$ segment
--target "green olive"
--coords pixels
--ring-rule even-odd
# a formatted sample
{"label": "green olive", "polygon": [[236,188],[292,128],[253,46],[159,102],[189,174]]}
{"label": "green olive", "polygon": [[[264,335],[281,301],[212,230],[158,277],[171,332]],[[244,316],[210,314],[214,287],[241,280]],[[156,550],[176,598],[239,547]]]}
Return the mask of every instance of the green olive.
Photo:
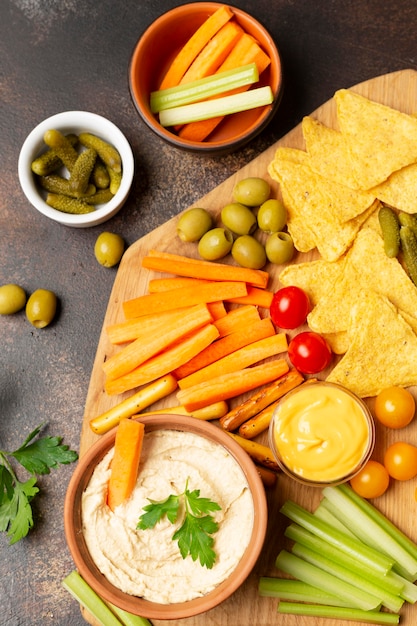
{"label": "green olive", "polygon": [[180,216],[177,225],[177,233],[180,239],[185,242],[194,242],[200,240],[205,233],[213,227],[213,219],[209,212],[203,208],[195,207],[188,210]]}
{"label": "green olive", "polygon": [[295,253],[294,244],[291,235],[286,232],[275,232],[270,235],[267,240],[265,246],[266,254],[269,261],[275,264],[282,264],[290,261]]}
{"label": "green olive", "polygon": [[21,310],[26,305],[26,294],[23,288],[16,284],[7,284],[0,286],[0,314],[5,315],[13,314]]}
{"label": "green olive", "polygon": [[244,267],[254,269],[260,269],[266,264],[266,254],[263,245],[251,235],[244,235],[237,238],[234,243],[231,252],[234,259],[238,264]]}
{"label": "green olive", "polygon": [[50,324],[55,317],[57,305],[57,299],[55,294],[51,291],[43,289],[39,289],[32,293],[27,301],[25,310],[27,318],[32,325],[39,329],[43,328]]}
{"label": "green olive", "polygon": [[280,200],[271,198],[262,203],[258,211],[257,218],[259,228],[265,232],[272,233],[282,231],[286,225],[287,219],[287,215],[285,207]]}
{"label": "green olive", "polygon": [[210,230],[203,235],[198,244],[198,253],[203,259],[211,261],[217,260],[226,256],[231,250],[233,243],[233,235],[228,229],[217,227]]}
{"label": "green olive", "polygon": [[118,234],[107,232],[103,232],[98,237],[95,243],[94,250],[95,257],[99,263],[105,267],[112,267],[119,263],[123,254],[125,246],[123,238]]}
{"label": "green olive", "polygon": [[227,228],[237,235],[244,235],[253,233],[257,225],[256,217],[251,209],[240,203],[237,202],[226,205],[221,212],[221,219],[225,227]]}
{"label": "green olive", "polygon": [[235,186],[233,192],[233,197],[235,201],[245,205],[254,207],[259,206],[269,198],[270,192],[270,187],[267,181],[258,177],[250,177],[240,180]]}

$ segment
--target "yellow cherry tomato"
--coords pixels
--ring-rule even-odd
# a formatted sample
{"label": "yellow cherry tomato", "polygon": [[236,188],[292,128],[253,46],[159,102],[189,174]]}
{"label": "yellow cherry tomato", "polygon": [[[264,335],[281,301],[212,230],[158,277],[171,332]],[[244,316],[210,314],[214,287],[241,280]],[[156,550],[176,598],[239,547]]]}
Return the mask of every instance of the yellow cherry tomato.
{"label": "yellow cherry tomato", "polygon": [[406,389],[396,386],[392,386],[378,393],[375,402],[375,415],[379,422],[388,427],[395,429],[406,427],[413,419],[415,414],[415,401],[413,395]]}
{"label": "yellow cherry tomato", "polygon": [[384,464],[390,476],[397,480],[403,481],[413,479],[417,474],[417,447],[411,444],[404,442],[396,442],[388,447],[385,453],[384,460]]}
{"label": "yellow cherry tomato", "polygon": [[358,474],[357,474],[350,480],[350,484],[353,490],[359,495],[367,499],[376,498],[382,495],[388,488],[390,479],[388,471],[382,463],[373,460],[369,460]]}

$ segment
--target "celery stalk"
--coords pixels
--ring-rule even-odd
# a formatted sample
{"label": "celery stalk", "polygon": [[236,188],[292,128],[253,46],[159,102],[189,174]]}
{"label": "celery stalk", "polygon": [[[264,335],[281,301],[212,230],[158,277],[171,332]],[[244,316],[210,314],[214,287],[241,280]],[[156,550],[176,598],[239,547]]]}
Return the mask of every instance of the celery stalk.
{"label": "celery stalk", "polygon": [[103,626],[123,626],[119,620],[105,603],[74,569],[62,582],[62,586]]}
{"label": "celery stalk", "polygon": [[391,571],[386,574],[381,573],[380,571],[370,567],[365,567],[354,558],[331,545],[321,538],[316,536],[307,530],[293,523],[288,526],[285,531],[285,536],[317,553],[326,557],[337,564],[360,576],[366,575],[367,579],[388,592],[400,595],[405,586],[403,579],[395,576]]}
{"label": "celery stalk", "polygon": [[323,491],[323,496],[329,500],[334,506],[333,512],[339,519],[347,521],[349,527],[360,540],[377,549],[394,559],[397,565],[414,580],[417,578],[417,560],[397,540],[372,518],[352,499],[342,490],[335,487],[326,487]]}
{"label": "celery stalk", "polygon": [[346,525],[333,515],[333,514],[325,505],[324,501],[322,500],[314,511],[313,514],[318,518],[330,524],[334,527],[345,533],[351,537],[356,538],[356,537],[346,526]]}
{"label": "celery stalk", "polygon": [[390,592],[371,581],[366,578],[366,571],[361,575],[346,568],[332,561],[322,554],[320,554],[303,545],[297,543],[293,545],[292,553],[299,557],[344,581],[368,593],[378,599],[378,604],[380,603],[388,609],[394,612],[399,612],[404,602],[401,597]]}
{"label": "celery stalk", "polygon": [[288,499],[281,508],[281,512],[290,519],[312,533],[324,539],[340,550],[354,557],[361,563],[372,568],[377,569],[385,574],[390,571],[394,563],[394,560],[356,539],[349,537],[344,533],[334,528],[329,524],[319,519],[302,507]]}
{"label": "celery stalk", "polygon": [[374,596],[344,581],[312,564],[285,550],[281,550],[276,560],[276,567],[282,571],[302,581],[314,586],[324,589],[328,592],[352,604],[355,608],[359,608],[367,611],[374,610],[380,605],[380,601]]}
{"label": "celery stalk", "polygon": [[417,602],[417,586],[405,578],[394,572],[390,572],[390,576],[404,586],[399,593],[402,598],[409,603],[413,604]]}
{"label": "celery stalk", "polygon": [[114,605],[109,603],[109,605],[114,613],[119,617],[122,622],[124,626],[152,626],[149,620],[140,616],[133,614],[122,609]]}
{"label": "celery stalk", "polygon": [[227,91],[255,83],[259,80],[259,75],[256,63],[250,64],[208,76],[204,78],[162,90],[152,92],[150,98],[151,112],[158,113],[163,110],[204,100]]}
{"label": "celery stalk", "polygon": [[261,577],[258,586],[259,595],[265,597],[274,597],[283,600],[290,600],[304,602],[324,604],[331,606],[340,606],[347,607],[352,605],[323,590],[298,580],[269,577]]}
{"label": "celery stalk", "polygon": [[347,620],[382,625],[388,625],[399,624],[399,615],[390,613],[386,613],[375,611],[365,611],[357,609],[339,607],[323,606],[311,604],[299,604],[295,602],[280,602],[278,608],[278,613],[283,614],[302,615],[314,617],[318,617],[331,618],[339,620]]}
{"label": "celery stalk", "polygon": [[160,124],[165,127],[174,126],[231,114],[271,104],[273,101],[273,93],[270,87],[266,86],[244,92],[217,98],[210,100],[167,109],[160,112],[159,117]]}

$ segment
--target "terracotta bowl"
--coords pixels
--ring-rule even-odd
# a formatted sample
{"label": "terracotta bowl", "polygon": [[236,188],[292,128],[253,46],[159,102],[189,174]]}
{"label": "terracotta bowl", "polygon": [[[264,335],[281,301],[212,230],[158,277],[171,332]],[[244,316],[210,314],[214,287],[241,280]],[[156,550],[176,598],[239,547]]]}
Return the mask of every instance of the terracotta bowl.
{"label": "terracotta bowl", "polygon": [[151,619],[164,619],[169,620],[180,619],[200,614],[214,608],[233,594],[249,575],[258,558],[264,543],[267,523],[267,506],[264,488],[254,464],[248,455],[230,436],[215,425],[189,417],[188,416],[158,415],[141,416],[141,421],[146,425],[146,431],[165,429],[191,432],[206,438],[224,447],[238,462],[247,480],[252,495],[254,507],[254,523],[249,543],[237,567],[227,579],[205,596],[185,602],[173,604],[160,604],[124,593],[111,584],[100,572],[91,558],[84,539],[81,520],[81,498],[96,466],[114,444],[116,428],[106,434],[81,457],[70,481],[65,499],[64,520],[66,539],[76,566],[80,574],[86,581],[102,598],[131,613]]}
{"label": "terracotta bowl", "polygon": [[[26,139],[21,149],[18,164],[18,174],[21,187],[25,195],[34,208],[47,217],[64,225],[78,228],[95,226],[109,220],[123,207],[131,188],[134,172],[134,157],[130,146],[126,138],[117,126],[107,119],[92,112],[80,111],[66,111],[52,116],[39,123],[31,132]],[[43,139],[44,133],[50,129],[58,130],[65,134],[87,132],[94,134],[113,145],[118,151],[121,157],[123,172],[121,184],[117,192],[109,202],[97,206],[96,210],[85,214],[73,214],[62,212],[51,207],[46,202],[46,193],[38,184],[35,176],[31,170],[31,162],[47,149]]]}
{"label": "terracotta bowl", "polygon": [[215,2],[199,2],[181,5],[165,13],[152,23],[139,39],[132,56],[129,68],[129,83],[132,100],[141,118],[150,129],[169,144],[178,148],[209,156],[226,154],[242,147],[262,131],[272,119],[279,105],[282,88],[282,72],[280,55],[273,39],[266,29],[254,18],[240,9],[231,6],[236,19],[246,32],[254,37],[271,59],[271,65],[261,74],[258,86],[270,85],[274,95],[274,101],[271,105],[227,116],[205,141],[199,142],[189,141],[181,138],[169,129],[162,127],[150,109],[150,93],[157,89],[164,74],[175,56],[184,44],[205,20],[222,5]]}

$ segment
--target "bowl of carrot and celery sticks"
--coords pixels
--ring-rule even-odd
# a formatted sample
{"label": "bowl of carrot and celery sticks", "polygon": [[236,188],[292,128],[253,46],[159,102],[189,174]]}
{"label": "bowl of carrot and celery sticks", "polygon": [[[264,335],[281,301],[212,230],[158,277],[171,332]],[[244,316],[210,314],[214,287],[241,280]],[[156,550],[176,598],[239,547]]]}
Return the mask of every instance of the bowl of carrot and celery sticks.
{"label": "bowl of carrot and celery sticks", "polygon": [[282,88],[282,72],[280,54],[271,35],[256,19],[238,8],[213,2],[199,2],[179,6],[158,17],[140,37],[134,49],[129,66],[129,84],[132,101],[142,121],[164,141],[177,148],[209,156],[226,154],[242,147],[261,132],[271,120],[279,106]]}

